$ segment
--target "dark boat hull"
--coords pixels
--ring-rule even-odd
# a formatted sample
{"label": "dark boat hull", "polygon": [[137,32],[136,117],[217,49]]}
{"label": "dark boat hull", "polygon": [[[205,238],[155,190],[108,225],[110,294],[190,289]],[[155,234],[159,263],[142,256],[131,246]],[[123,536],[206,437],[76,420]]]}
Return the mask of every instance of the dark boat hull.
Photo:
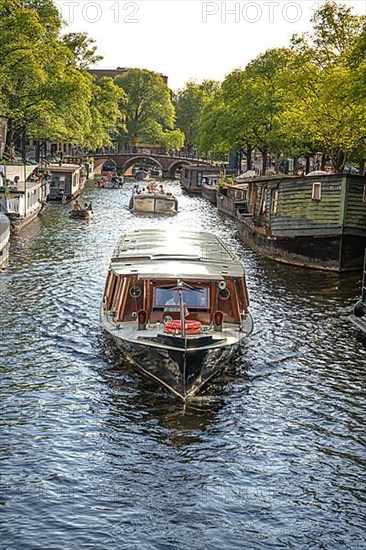
{"label": "dark boat hull", "polygon": [[163,347],[152,347],[115,338],[116,343],[134,368],[143,375],[151,379],[171,393],[183,400],[190,396],[197,394],[209,380],[220,375],[228,365],[229,361],[239,344],[214,349],[194,350],[174,350]]}
{"label": "dark boat hull", "polygon": [[366,236],[345,233],[340,230],[339,234],[329,235],[312,235],[289,237],[278,236],[259,231],[252,225],[239,217],[239,235],[244,242],[257,252],[269,258],[281,262],[306,267],[340,272],[359,269],[363,264],[364,252],[366,245]]}
{"label": "dark boat hull", "polygon": [[215,205],[217,204],[217,192],[216,188],[210,189],[205,186],[203,186],[202,189],[202,196],[208,200]]}

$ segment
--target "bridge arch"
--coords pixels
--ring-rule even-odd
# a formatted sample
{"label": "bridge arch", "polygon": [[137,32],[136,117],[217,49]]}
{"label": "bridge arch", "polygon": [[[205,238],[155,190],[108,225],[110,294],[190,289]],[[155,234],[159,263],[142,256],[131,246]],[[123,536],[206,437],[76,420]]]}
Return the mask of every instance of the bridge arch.
{"label": "bridge arch", "polygon": [[167,171],[167,175],[168,179],[174,180],[175,179],[176,171],[177,169],[182,167],[184,165],[189,165],[196,164],[192,161],[190,161],[186,159],[179,159],[181,160],[176,160],[174,161],[168,166]]}
{"label": "bridge arch", "polygon": [[161,170],[163,171],[163,167],[160,161],[153,156],[148,154],[143,154],[139,155],[136,155],[132,156],[123,163],[122,168],[122,175],[124,174],[126,170],[135,164],[143,160],[149,160],[158,165]]}

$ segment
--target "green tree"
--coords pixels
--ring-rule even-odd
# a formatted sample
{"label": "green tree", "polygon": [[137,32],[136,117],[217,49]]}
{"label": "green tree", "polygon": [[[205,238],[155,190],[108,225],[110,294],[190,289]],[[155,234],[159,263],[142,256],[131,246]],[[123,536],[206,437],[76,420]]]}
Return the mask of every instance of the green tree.
{"label": "green tree", "polygon": [[94,40],[85,33],[68,33],[62,37],[62,43],[65,44],[72,53],[69,63],[81,70],[86,70],[92,65],[97,63],[103,58],[96,53],[97,47]]}
{"label": "green tree", "polygon": [[[140,69],[131,69],[122,75],[116,78],[115,83],[122,88],[125,94],[120,102],[120,108],[125,116],[125,132],[124,136],[127,142],[132,143],[137,140],[164,145],[169,141],[169,131],[174,129],[175,115],[174,108],[170,96],[170,92],[168,87],[160,75],[151,71]],[[174,139],[176,142],[176,135]]]}
{"label": "green tree", "polygon": [[331,159],[337,172],[341,172],[348,157],[356,154],[360,157],[366,158],[366,109],[365,102],[361,100],[359,71],[357,70],[362,64],[361,56],[356,70],[352,65],[353,56],[362,51],[362,38],[365,27],[365,17],[353,15],[350,8],[329,1],[316,12],[313,18],[314,29],[311,34],[292,38],[293,49],[297,56],[296,61],[299,70],[291,85],[293,99],[299,106],[298,113],[293,113],[293,121],[304,127],[314,142],[318,143],[321,151]]}
{"label": "green tree", "polygon": [[206,80],[199,84],[193,81],[188,81],[183,89],[179,90],[175,93],[173,102],[175,106],[177,119],[176,123],[178,128],[184,133],[184,144],[188,155],[192,154],[193,149],[197,148],[199,139],[198,137],[200,124],[204,106],[220,89],[220,85],[216,81],[210,80]]}
{"label": "green tree", "polygon": [[122,89],[116,85],[112,79],[104,77],[95,81],[92,86],[92,98],[90,104],[90,109],[92,122],[86,139],[88,146],[94,149],[106,145],[112,145],[111,137],[117,134],[117,131],[123,129],[123,125],[118,122],[123,117],[119,108],[119,104],[124,97],[124,93]]}

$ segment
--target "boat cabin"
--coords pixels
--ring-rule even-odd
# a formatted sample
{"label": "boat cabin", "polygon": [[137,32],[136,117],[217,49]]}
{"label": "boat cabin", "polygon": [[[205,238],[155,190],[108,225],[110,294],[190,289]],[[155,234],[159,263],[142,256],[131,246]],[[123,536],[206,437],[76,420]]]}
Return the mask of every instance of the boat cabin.
{"label": "boat cabin", "polygon": [[220,174],[217,172],[213,174],[204,174],[202,180],[202,196],[211,202],[216,205],[217,203],[217,192],[220,179]]}
{"label": "boat cabin", "polygon": [[[207,178],[207,175],[216,175],[220,169],[216,166],[203,165],[199,166],[195,165],[183,165],[180,178],[182,187],[189,192],[194,193],[201,193],[202,191],[203,182],[204,178]],[[230,176],[235,174],[235,170],[226,170],[226,174]]]}
{"label": "boat cabin", "polygon": [[59,165],[49,165],[49,169],[51,173],[51,182],[48,200],[55,200],[72,199],[79,195],[85,183],[85,177],[82,172],[82,166],[75,164],[63,164]]}
{"label": "boat cabin", "polygon": [[38,167],[26,165],[12,166],[3,166],[0,176],[0,210],[9,217],[12,224],[19,227],[36,217],[43,207],[46,201],[49,190],[49,176],[47,173],[37,172]]}
{"label": "boat cabin", "polygon": [[112,314],[115,324],[138,320],[139,325],[164,323],[168,319],[179,320],[181,313],[179,298],[179,284],[182,283],[185,317],[187,321],[197,321],[204,325],[221,325],[225,323],[240,324],[243,314],[248,308],[248,300],[243,267],[233,254],[213,235],[207,233],[183,232],[171,233],[153,229],[144,231],[132,231],[125,234],[118,243],[112,258],[103,298],[103,310]]}
{"label": "boat cabin", "polygon": [[247,200],[248,184],[246,183],[235,184],[222,180],[218,188],[217,205],[218,209],[228,215],[236,218],[238,210],[245,212],[247,211]]}
{"label": "boat cabin", "polygon": [[302,266],[340,271],[362,268],[366,239],[366,177],[347,174],[329,174],[325,173],[305,176],[291,176],[259,178],[248,182],[247,205],[247,212],[238,213],[239,233],[243,240],[256,250],[273,259]]}

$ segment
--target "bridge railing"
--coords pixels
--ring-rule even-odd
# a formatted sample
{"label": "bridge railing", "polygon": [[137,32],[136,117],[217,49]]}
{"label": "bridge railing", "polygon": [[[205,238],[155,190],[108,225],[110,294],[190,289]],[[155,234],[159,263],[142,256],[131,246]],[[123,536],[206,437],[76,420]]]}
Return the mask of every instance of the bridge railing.
{"label": "bridge railing", "polygon": [[195,162],[211,163],[210,159],[206,158],[202,158],[189,155],[184,151],[180,151],[162,152],[158,151],[136,150],[126,150],[117,152],[110,148],[106,148],[102,151],[89,152],[89,154],[95,158],[102,158],[112,156],[140,156],[163,157],[175,159],[183,159]]}

